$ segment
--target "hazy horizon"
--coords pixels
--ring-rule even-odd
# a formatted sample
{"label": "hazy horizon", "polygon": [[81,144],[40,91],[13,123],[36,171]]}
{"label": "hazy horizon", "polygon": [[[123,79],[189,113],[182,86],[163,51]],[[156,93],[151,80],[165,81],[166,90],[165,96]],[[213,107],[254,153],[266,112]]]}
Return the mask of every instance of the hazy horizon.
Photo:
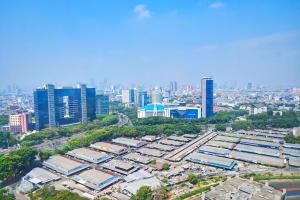
{"label": "hazy horizon", "polygon": [[167,85],[169,81],[176,80],[180,84],[199,84],[202,76],[212,76],[218,84],[235,83],[240,86],[251,82],[258,84],[275,87],[300,86],[300,1],[294,0],[277,1],[269,0],[251,0],[239,1],[225,0],[221,1],[203,0],[152,1],[148,0],[142,1],[113,1],[109,0],[95,1],[68,1],[64,0],[26,1],[0,1],[0,89],[11,84],[16,84],[25,88],[33,88],[48,82],[69,85],[73,85],[79,82],[88,83],[93,79],[96,84],[106,79],[111,83],[127,85],[135,84],[158,85]]}

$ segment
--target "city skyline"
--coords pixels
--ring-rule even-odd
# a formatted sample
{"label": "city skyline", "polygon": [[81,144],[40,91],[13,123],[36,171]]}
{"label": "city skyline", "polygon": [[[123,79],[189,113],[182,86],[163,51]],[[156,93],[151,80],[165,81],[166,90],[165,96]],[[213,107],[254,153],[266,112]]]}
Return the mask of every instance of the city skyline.
{"label": "city skyline", "polygon": [[92,1],[83,3],[79,1],[56,1],[52,2],[46,1],[39,2],[31,1],[6,1],[0,3],[0,66],[1,70],[0,79],[0,88],[14,83],[25,88],[34,88],[44,83],[51,83],[65,85],[73,85],[77,83],[89,83],[92,78],[97,83],[106,78],[112,82],[127,85],[136,83],[150,85],[167,85],[170,80],[176,80],[180,84],[199,84],[202,76],[211,76],[220,84],[227,82],[239,85],[245,85],[249,82],[276,87],[280,86],[291,87],[300,85],[298,74],[300,74],[300,16],[298,12],[300,5],[300,1],[246,1],[242,2],[234,1],[192,0],[187,2],[185,1],[161,2],[157,1],[122,1],[117,4],[109,1]]}

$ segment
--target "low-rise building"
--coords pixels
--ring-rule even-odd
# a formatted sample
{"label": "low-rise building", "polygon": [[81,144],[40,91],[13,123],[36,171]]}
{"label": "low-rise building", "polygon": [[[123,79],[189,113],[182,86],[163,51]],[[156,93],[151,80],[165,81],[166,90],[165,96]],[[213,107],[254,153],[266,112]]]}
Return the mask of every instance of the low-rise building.
{"label": "low-rise building", "polygon": [[162,184],[161,183],[156,177],[149,173],[141,169],[141,170],[138,171],[129,175],[124,178],[125,182],[120,184],[121,191],[129,196],[131,196],[136,193],[138,189],[142,186],[148,186],[152,188],[153,189],[158,187]]}
{"label": "low-rise building", "polygon": [[228,170],[232,170],[234,168],[237,163],[235,160],[227,158],[211,155],[195,152],[191,153],[186,159],[188,161],[205,165],[211,166]]}
{"label": "low-rise building", "polygon": [[86,148],[79,148],[68,152],[66,154],[82,160],[87,161],[93,163],[98,163],[103,162],[113,157],[103,152],[96,151]]}
{"label": "low-rise building", "polygon": [[55,181],[59,180],[61,177],[50,172],[42,168],[34,168],[22,178],[21,185],[20,183],[19,189],[21,192],[26,193],[30,192],[31,190],[36,188],[40,188],[45,184]]}
{"label": "low-rise building", "polygon": [[102,171],[94,169],[90,169],[73,176],[72,179],[73,180],[83,185],[96,191],[100,191],[111,185],[115,183],[119,180],[119,177],[113,174],[112,174]]}
{"label": "low-rise building", "polygon": [[104,168],[120,174],[127,175],[132,173],[139,169],[137,167],[133,165],[128,162],[122,161],[124,160],[118,160],[114,159],[100,165],[100,166]]}
{"label": "low-rise building", "polygon": [[122,157],[125,159],[139,163],[144,164],[149,164],[151,160],[151,159],[145,156],[137,154],[138,153],[130,153]]}
{"label": "low-rise building", "polygon": [[208,200],[213,200],[236,199],[246,199],[261,200],[265,199],[274,200],[282,200],[286,194],[276,189],[272,187],[271,187],[266,184],[264,184],[250,180],[241,178],[240,177],[236,177],[234,178],[230,178],[226,181],[213,188],[209,192],[205,194],[205,199]]}
{"label": "low-rise building", "polygon": [[16,133],[26,133],[30,130],[32,122],[31,119],[31,113],[19,113],[17,114],[13,114],[9,116],[9,123],[10,131]]}
{"label": "low-rise building", "polygon": [[142,148],[141,148],[137,150],[137,152],[145,155],[157,157],[162,157],[165,153],[159,150],[155,149],[145,148],[146,147]]}
{"label": "low-rise building", "polygon": [[63,174],[68,176],[83,170],[89,167],[90,165],[88,164],[79,162],[65,157],[60,155],[55,155],[53,156],[52,156],[47,160],[43,162],[43,165],[46,167],[51,169],[55,171]]}
{"label": "low-rise building", "polygon": [[127,145],[125,146],[135,147],[137,148],[143,146],[147,144],[145,141],[135,139],[124,137],[118,137],[120,138],[116,138],[111,141],[118,144]]}
{"label": "low-rise building", "polygon": [[125,147],[118,145],[106,142],[97,142],[97,143],[90,145],[90,147],[103,151],[110,153],[116,154],[119,155],[123,154],[128,152],[128,149]]}

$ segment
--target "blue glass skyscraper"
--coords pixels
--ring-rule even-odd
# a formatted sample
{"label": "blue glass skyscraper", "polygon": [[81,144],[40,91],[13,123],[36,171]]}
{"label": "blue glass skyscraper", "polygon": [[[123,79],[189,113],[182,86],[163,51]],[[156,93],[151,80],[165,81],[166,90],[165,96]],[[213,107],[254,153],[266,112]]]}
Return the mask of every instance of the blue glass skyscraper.
{"label": "blue glass skyscraper", "polygon": [[201,93],[202,99],[201,97],[202,107],[202,117],[208,117],[213,116],[213,80],[212,78],[208,78],[204,77],[206,78],[202,78],[201,85]]}
{"label": "blue glass skyscraper", "polygon": [[36,130],[40,130],[46,128],[53,128],[62,125],[66,125],[80,122],[85,123],[91,120],[95,119],[96,115],[95,113],[96,109],[95,96],[95,88],[88,88],[84,85],[80,85],[76,88],[60,88],[56,89],[54,85],[48,84],[42,88],[34,90],[34,105],[36,126]]}

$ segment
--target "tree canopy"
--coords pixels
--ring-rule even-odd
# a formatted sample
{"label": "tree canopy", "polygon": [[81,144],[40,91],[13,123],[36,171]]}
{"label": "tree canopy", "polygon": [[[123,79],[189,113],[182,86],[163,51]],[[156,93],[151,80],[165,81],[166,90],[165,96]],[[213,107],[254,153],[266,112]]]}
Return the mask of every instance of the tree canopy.
{"label": "tree canopy", "polygon": [[0,115],[0,126],[2,125],[6,125],[10,122],[9,121],[8,115]]}
{"label": "tree canopy", "polygon": [[68,190],[55,190],[55,187],[53,186],[45,185],[40,189],[29,194],[31,200],[87,200],[89,199],[80,196],[76,193],[73,193]]}
{"label": "tree canopy", "polygon": [[35,159],[36,154],[36,150],[34,148],[30,147],[23,147],[19,149],[12,151],[9,155],[5,155],[0,157],[0,180],[6,180],[10,178],[14,177],[19,174],[24,170],[31,167]]}
{"label": "tree canopy", "polygon": [[152,187],[146,186],[141,186],[136,193],[136,194],[131,197],[130,200],[152,200],[153,198],[153,192],[151,188]]}

